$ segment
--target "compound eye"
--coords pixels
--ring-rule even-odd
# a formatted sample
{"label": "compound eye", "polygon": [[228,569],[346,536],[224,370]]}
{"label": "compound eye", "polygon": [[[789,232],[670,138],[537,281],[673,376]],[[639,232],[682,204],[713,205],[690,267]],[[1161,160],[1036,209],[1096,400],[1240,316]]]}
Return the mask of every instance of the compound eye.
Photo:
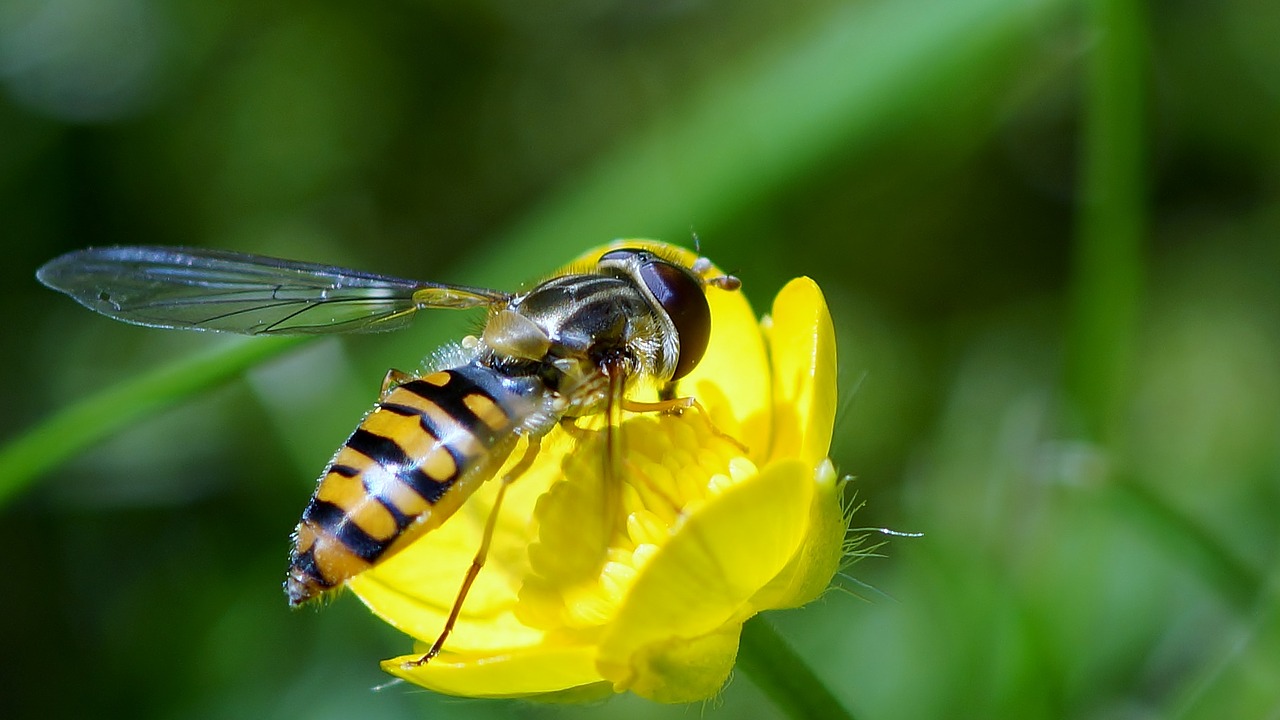
{"label": "compound eye", "polygon": [[644,283],[671,319],[679,340],[679,353],[672,380],[678,380],[693,370],[704,354],[708,344],[711,326],[710,312],[705,293],[701,282],[687,270],[665,261],[654,258],[640,266],[639,273]]}

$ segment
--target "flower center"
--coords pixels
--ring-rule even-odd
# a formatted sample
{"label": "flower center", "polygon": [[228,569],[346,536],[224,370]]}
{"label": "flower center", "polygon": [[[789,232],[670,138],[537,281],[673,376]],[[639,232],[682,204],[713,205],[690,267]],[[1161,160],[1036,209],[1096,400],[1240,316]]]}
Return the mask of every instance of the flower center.
{"label": "flower center", "polygon": [[712,495],[757,472],[738,447],[715,432],[706,418],[694,411],[680,415],[644,415],[627,418],[613,434],[611,456],[607,432],[597,432],[563,462],[563,479],[538,499],[534,512],[538,537],[529,547],[530,570],[520,590],[516,613],[522,623],[545,630],[587,631],[610,621],[637,576],[649,560]]}

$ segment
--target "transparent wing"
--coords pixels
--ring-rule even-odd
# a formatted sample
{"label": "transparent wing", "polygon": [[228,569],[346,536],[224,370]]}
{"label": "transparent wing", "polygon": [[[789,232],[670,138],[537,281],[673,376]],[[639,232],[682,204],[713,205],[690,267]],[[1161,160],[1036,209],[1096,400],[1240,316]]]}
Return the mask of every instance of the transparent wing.
{"label": "transparent wing", "polygon": [[311,334],[382,331],[402,328],[416,310],[427,308],[464,309],[506,303],[511,295],[487,289],[414,281],[328,266],[218,250],[137,246],[88,248],[62,255],[40,268],[36,275],[42,283],[66,294],[92,310],[124,322],[154,327],[206,330],[248,334]]}

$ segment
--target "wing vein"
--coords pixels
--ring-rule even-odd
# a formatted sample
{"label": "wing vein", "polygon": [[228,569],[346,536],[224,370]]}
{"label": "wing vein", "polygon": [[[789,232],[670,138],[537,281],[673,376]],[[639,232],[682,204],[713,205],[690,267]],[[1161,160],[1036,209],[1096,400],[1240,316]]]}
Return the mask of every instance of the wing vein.
{"label": "wing vein", "polygon": [[250,334],[305,334],[384,331],[403,327],[418,309],[432,308],[462,309],[500,305],[512,299],[510,294],[482,288],[410,280],[323,265],[215,250],[132,246],[83,249],[60,257],[43,266],[37,274],[41,281],[95,311],[112,318],[139,325]]}

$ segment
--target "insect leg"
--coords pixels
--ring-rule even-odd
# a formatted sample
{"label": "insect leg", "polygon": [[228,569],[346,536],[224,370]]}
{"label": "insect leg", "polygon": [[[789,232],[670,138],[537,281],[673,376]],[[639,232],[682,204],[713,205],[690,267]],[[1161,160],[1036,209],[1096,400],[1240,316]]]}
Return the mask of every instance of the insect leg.
{"label": "insect leg", "polygon": [[497,495],[485,525],[480,546],[469,568],[441,633],[426,653],[416,660],[407,662],[401,667],[410,668],[425,664],[439,653],[455,625],[466,597],[487,558],[501,505],[508,486],[530,468],[540,449],[541,437],[529,435],[527,447],[522,457],[512,469],[501,478]]}
{"label": "insect leg", "polygon": [[414,375],[393,368],[388,370],[382,382],[379,396],[380,400],[385,400],[390,392],[397,387],[414,380]]}
{"label": "insect leg", "polygon": [[623,399],[622,404],[622,409],[634,413],[654,412],[663,413],[679,413],[692,407],[705,421],[713,434],[733,444],[745,454],[749,452],[748,448],[733,436],[720,430],[712,420],[709,414],[696,398],[690,396],[666,399],[653,402],[648,402]]}

